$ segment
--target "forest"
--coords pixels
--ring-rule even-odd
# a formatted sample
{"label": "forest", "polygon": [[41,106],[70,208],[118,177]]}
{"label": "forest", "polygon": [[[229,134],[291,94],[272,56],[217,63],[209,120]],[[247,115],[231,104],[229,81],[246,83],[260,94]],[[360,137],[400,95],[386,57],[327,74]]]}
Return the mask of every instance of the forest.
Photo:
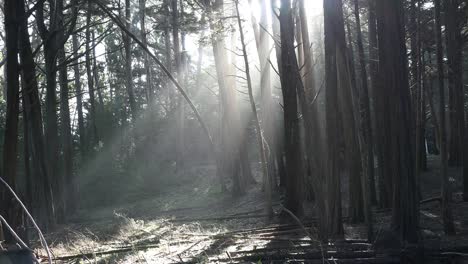
{"label": "forest", "polygon": [[468,0],[0,0],[0,113],[0,264],[59,263],[466,263],[468,259]]}

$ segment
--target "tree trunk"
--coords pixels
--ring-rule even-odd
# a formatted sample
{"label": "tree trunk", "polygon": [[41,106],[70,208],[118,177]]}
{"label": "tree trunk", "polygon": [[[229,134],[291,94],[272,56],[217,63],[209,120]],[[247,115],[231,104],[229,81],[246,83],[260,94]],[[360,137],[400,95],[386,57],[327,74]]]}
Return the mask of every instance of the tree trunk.
{"label": "tree trunk", "polygon": [[[146,77],[146,81],[145,88],[148,105],[149,109],[154,104],[153,99],[152,75],[152,74],[149,61],[149,57],[145,52],[144,57],[144,65]],[[139,9],[141,38],[143,45],[147,46],[147,42],[146,21],[146,14],[145,10],[146,6],[146,0],[139,0]]]}
{"label": "tree trunk", "polygon": [[359,4],[358,0],[354,0],[354,14],[356,21],[357,44],[359,57],[359,67],[361,82],[359,93],[359,101],[361,140],[360,139],[362,166],[362,180],[361,178],[362,185],[365,217],[368,228],[368,240],[373,242],[373,228],[372,219],[371,204],[376,203],[375,185],[374,176],[374,161],[373,146],[372,129],[370,111],[370,106],[368,89],[367,74],[362,36],[361,27],[361,23],[359,11]]}
{"label": "tree trunk", "polygon": [[[79,141],[80,145],[81,161],[83,162],[85,158],[86,150],[85,128],[84,124],[82,90],[80,76],[81,78],[79,62],[78,59],[74,65],[74,80],[76,99],[77,108],[78,128]],[[76,57],[78,56],[78,52],[79,46],[77,34],[73,34],[72,38],[73,46],[73,56]]]}
{"label": "tree trunk", "polygon": [[[364,217],[363,194],[361,176],[361,167],[362,161],[356,125],[357,117],[359,113],[357,82],[355,67],[354,52],[349,20],[346,24],[348,39],[347,56],[339,57],[337,55],[337,60],[342,59],[348,67],[340,72],[345,79],[342,80],[349,82],[349,87],[339,89],[338,93],[340,102],[342,119],[345,134],[345,161],[349,176],[349,215],[351,222],[355,223],[364,221]],[[337,61],[337,67],[342,66]],[[346,46],[342,47],[346,50]]]}
{"label": "tree trunk", "polygon": [[[180,28],[178,4],[178,0],[172,0],[171,4],[172,8],[172,27],[173,43],[175,63],[176,73],[177,78],[180,83],[185,82],[184,65],[183,53],[180,46],[181,45],[180,36]],[[185,106],[184,101],[182,96],[177,96],[177,114],[176,118],[177,126],[176,155],[176,159],[177,169],[182,169],[184,166],[184,155],[183,155],[185,147],[184,138],[185,138],[184,129],[184,123],[185,113],[184,108]],[[183,6],[180,6],[181,12],[182,13]]]}
{"label": "tree trunk", "polygon": [[247,49],[246,47],[241,19],[239,12],[238,0],[235,0],[235,3],[237,19],[239,29],[242,48],[245,69],[247,81],[248,91],[250,104],[252,109],[254,121],[259,148],[261,164],[262,164],[262,171],[263,177],[266,181],[265,196],[266,194],[266,211],[270,219],[273,215],[271,188],[271,180],[268,174],[268,167],[266,149],[264,145],[264,140],[262,131],[254,99],[252,84],[250,74],[250,70],[249,66]]}
{"label": "tree trunk", "polygon": [[440,130],[441,167],[442,189],[441,216],[444,226],[444,230],[447,235],[455,235],[455,229],[453,221],[453,217],[450,204],[452,196],[449,183],[447,172],[448,165],[447,148],[445,108],[444,78],[443,69],[442,35],[441,30],[440,0],[434,0],[435,22],[434,26],[435,30],[436,47],[437,53],[437,68],[439,92],[439,99],[440,127],[439,132]]}
{"label": "tree trunk", "polygon": [[403,12],[402,0],[376,1],[377,10],[380,77],[382,84],[376,92],[384,97],[385,110],[384,115],[390,129],[385,129],[384,136],[388,141],[384,146],[384,153],[388,153],[389,172],[393,177],[393,203],[392,226],[395,231],[399,231],[400,239],[411,243],[417,242],[419,221],[418,208],[419,203],[417,198],[416,183],[414,172],[414,140],[412,140],[411,123],[410,95],[408,82],[407,63],[404,28],[402,16]]}
{"label": "tree trunk", "polygon": [[[135,123],[137,116],[137,109],[134,92],[133,84],[132,61],[131,41],[130,37],[126,34],[122,33],[123,35],[124,50],[125,56],[125,83],[127,91],[129,103],[130,111],[132,115],[132,122]],[[125,26],[130,32],[131,24],[130,0],[125,0]]]}
{"label": "tree trunk", "polygon": [[61,220],[64,221],[66,216],[67,215],[74,212],[76,206],[75,202],[77,198],[76,193],[76,182],[73,173],[73,151],[71,130],[71,126],[69,104],[69,98],[68,75],[65,54],[65,45],[63,45],[59,51],[58,56],[58,60],[60,65],[59,71],[60,97],[61,135],[63,159],[64,195],[62,198],[64,201],[64,211],[65,215],[63,215]]}
{"label": "tree trunk", "polygon": [[[21,69],[23,93],[24,122],[28,122],[28,133],[26,136],[30,144],[29,152],[30,156],[30,169],[35,175],[32,179],[32,190],[31,197],[33,197],[31,203],[32,213],[36,220],[43,230],[47,230],[50,219],[53,219],[51,179],[48,177],[47,171],[42,118],[41,105],[34,61],[28,30],[28,23],[26,19],[22,19],[19,32],[20,36],[19,42],[20,52]],[[25,13],[24,2],[19,0],[18,3],[24,3],[20,6],[21,16]]]}
{"label": "tree trunk", "polygon": [[378,164],[378,178],[379,200],[379,204],[381,208],[387,208],[391,206],[391,202],[393,190],[391,179],[388,168],[388,160],[385,160],[384,145],[387,144],[386,140],[383,134],[386,128],[385,116],[383,112],[385,108],[383,104],[385,98],[384,95],[379,93],[381,83],[378,76],[379,72],[379,64],[377,36],[376,11],[376,1],[372,0],[368,0],[369,10],[368,22],[369,26],[369,53],[370,61],[369,66],[371,83],[371,87],[370,91],[372,91],[374,116],[375,132],[374,136],[375,140],[375,148]]}
{"label": "tree trunk", "polygon": [[447,0],[444,7],[445,19],[447,59],[448,71],[449,97],[449,118],[450,132],[448,150],[449,166],[462,166],[463,161],[465,124],[464,111],[464,99],[463,76],[463,45],[462,26],[466,19],[466,14],[463,10],[459,10],[460,0]]}
{"label": "tree trunk", "polygon": [[[341,189],[339,162],[339,141],[341,134],[339,129],[341,126],[340,121],[341,117],[338,108],[338,97],[340,88],[344,90],[344,85],[350,85],[339,78],[346,72],[339,72],[339,68],[346,67],[346,60],[343,58],[344,54],[340,54],[340,47],[344,53],[346,49],[342,4],[341,0],[324,0],[323,4],[325,44],[325,84],[326,90],[325,101],[327,141],[328,145],[327,162],[327,201],[328,205],[326,213],[327,218],[326,233],[328,238],[340,238],[344,236],[343,224],[341,220]],[[341,56],[341,61],[336,60]],[[345,65],[338,65],[340,63]]]}
{"label": "tree trunk", "polygon": [[[273,180],[276,176],[275,165],[275,154],[277,147],[275,143],[275,137],[272,113],[272,109],[271,74],[269,59],[271,46],[270,45],[269,37],[266,31],[268,24],[268,17],[267,0],[261,0],[260,3],[261,6],[260,11],[260,21],[256,22],[254,15],[251,16],[252,24],[260,66],[260,78],[261,100],[260,117],[264,131],[265,142],[270,150],[267,156],[268,170],[268,174],[271,180],[270,182],[273,184]],[[265,184],[266,179],[264,179]]]}
{"label": "tree trunk", "polygon": [[[5,129],[3,151],[3,170],[2,177],[12,188],[16,188],[15,184],[17,176],[17,161],[18,125],[19,103],[19,68],[17,56],[18,56],[18,31],[17,22],[19,18],[18,5],[16,0],[6,0],[4,3],[5,29],[6,65],[5,75],[6,81],[6,114]],[[0,213],[15,230],[20,227],[21,222],[20,220],[19,209],[12,195],[3,185],[0,192]],[[7,228],[2,224],[5,243],[14,243],[14,238]]]}
{"label": "tree trunk", "polygon": [[284,115],[284,141],[286,165],[286,202],[285,207],[291,211],[294,215],[300,215],[303,213],[300,180],[302,176],[303,168],[300,144],[300,138],[297,108],[297,91],[300,81],[298,74],[298,68],[294,45],[294,30],[292,13],[290,0],[282,0],[280,10],[280,25],[281,47],[281,64],[279,64],[282,69],[281,75],[281,87],[283,95]]}
{"label": "tree trunk", "polygon": [[86,25],[87,25],[85,34],[86,50],[86,54],[85,59],[87,78],[89,98],[90,109],[89,110],[89,125],[91,129],[91,140],[89,141],[90,145],[90,149],[92,149],[99,144],[100,139],[97,128],[96,119],[96,110],[95,91],[94,82],[92,74],[91,57],[91,49],[90,45],[91,41],[91,23],[92,3],[88,2],[87,10]]}

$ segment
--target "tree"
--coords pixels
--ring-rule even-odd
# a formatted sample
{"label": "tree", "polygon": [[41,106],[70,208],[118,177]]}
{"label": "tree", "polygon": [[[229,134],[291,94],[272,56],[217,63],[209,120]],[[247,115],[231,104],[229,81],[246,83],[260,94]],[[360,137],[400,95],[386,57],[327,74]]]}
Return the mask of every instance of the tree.
{"label": "tree", "polygon": [[446,126],[445,107],[444,77],[443,70],[443,56],[442,45],[440,0],[434,0],[435,23],[434,25],[436,42],[437,60],[437,68],[439,92],[439,98],[440,102],[439,105],[440,127],[439,131],[440,131],[441,166],[442,188],[441,216],[444,226],[444,230],[447,235],[455,235],[455,228],[453,222],[453,217],[450,205],[452,193],[451,192],[447,172],[448,163],[447,150]]}
{"label": "tree", "polygon": [[401,0],[393,1],[378,1],[376,5],[378,29],[379,61],[379,74],[382,84],[376,92],[385,97],[383,102],[385,106],[384,113],[388,127],[383,133],[389,144],[383,144],[383,151],[388,154],[389,170],[389,175],[393,175],[392,181],[393,187],[393,201],[392,228],[399,233],[401,240],[413,243],[418,241],[418,225],[419,221],[418,210],[418,202],[416,188],[416,182],[414,170],[414,142],[411,135],[411,115],[406,52],[404,29],[402,22],[403,7]]}
{"label": "tree", "polygon": [[91,61],[91,28],[91,16],[93,8],[92,2],[90,0],[87,5],[86,27],[85,36],[85,43],[86,47],[85,62],[86,71],[88,88],[89,100],[89,125],[88,125],[91,129],[91,136],[89,142],[91,149],[97,145],[100,140],[100,136],[98,132],[96,121],[96,110],[95,91],[94,78],[93,80]]}
{"label": "tree", "polygon": [[362,189],[363,191],[364,208],[366,221],[368,225],[368,240],[372,241],[373,234],[372,220],[371,203],[375,204],[376,202],[375,184],[374,177],[374,157],[373,146],[372,129],[370,111],[370,107],[367,78],[366,61],[363,44],[359,10],[359,4],[358,0],[354,0],[354,14],[356,21],[356,30],[359,59],[359,68],[361,80],[361,84],[359,88],[359,100],[360,122],[361,137],[360,138],[362,169],[362,177],[361,181],[363,185]]}
{"label": "tree", "polygon": [[302,197],[300,185],[300,176],[303,171],[303,167],[300,146],[300,142],[297,107],[298,107],[297,98],[297,90],[299,85],[300,79],[298,75],[298,68],[294,45],[294,30],[292,17],[291,0],[282,0],[281,3],[279,21],[280,19],[281,53],[281,87],[283,96],[284,114],[284,142],[286,170],[286,200],[285,207],[291,211],[294,215],[301,215],[303,211],[302,204]]}
{"label": "tree", "polygon": [[450,141],[448,146],[449,165],[454,166],[462,166],[464,152],[465,132],[464,101],[463,76],[463,54],[462,25],[465,18],[466,21],[466,13],[460,8],[461,0],[446,0],[444,5],[445,23],[446,35],[445,33],[447,55],[449,94],[449,109]]}
{"label": "tree", "polygon": [[[19,68],[17,56],[18,52],[18,30],[16,22],[20,18],[18,15],[18,5],[16,0],[5,0],[4,5],[5,24],[6,66],[5,75],[6,79],[7,105],[3,157],[3,176],[5,181],[11,186],[15,187],[15,183],[17,175],[16,165],[18,152],[17,144],[18,140],[18,125],[19,103]],[[1,196],[0,214],[15,228],[19,228],[20,224],[19,208],[15,205],[13,196],[6,189],[2,187]],[[2,225],[6,242],[11,244],[14,240],[8,229]]]}
{"label": "tree", "polygon": [[238,0],[235,0],[235,4],[237,20],[239,29],[243,56],[246,75],[248,89],[249,99],[253,114],[254,121],[258,143],[260,155],[260,159],[262,164],[262,173],[266,183],[265,193],[266,195],[266,211],[269,217],[271,218],[273,214],[272,206],[271,183],[270,184],[271,179],[269,175],[266,151],[264,144],[265,140],[264,139],[263,134],[258,115],[253,93],[252,83],[250,75],[250,68],[249,66],[247,50],[245,42],[242,24],[240,15],[239,10],[239,5]]}
{"label": "tree", "polygon": [[80,77],[80,68],[79,63],[78,52],[79,46],[77,34],[73,34],[72,37],[73,53],[73,57],[76,58],[76,62],[73,67],[74,73],[74,82],[76,98],[77,109],[78,129],[79,140],[80,146],[80,150],[82,161],[85,159],[86,149],[85,128],[84,123],[83,108],[82,89]]}
{"label": "tree", "polygon": [[[41,108],[41,100],[40,100],[38,83],[36,75],[36,67],[33,56],[28,28],[28,23],[27,19],[22,19],[19,28],[19,55],[21,64],[23,115],[23,120],[27,125],[27,130],[24,136],[28,144],[28,155],[27,159],[31,172],[34,172],[34,177],[29,178],[31,187],[30,192],[32,213],[35,217],[39,225],[45,230],[49,229],[49,224],[54,217],[51,180],[48,176],[47,171],[47,160],[45,148],[45,141]],[[20,16],[23,17],[26,13],[24,5],[24,1],[17,1],[19,5]]]}
{"label": "tree", "polygon": [[[132,117],[132,122],[135,122],[138,116],[138,112],[134,92],[133,82],[132,67],[132,56],[131,41],[130,37],[126,34],[122,33],[123,43],[124,43],[125,61],[125,83],[128,96],[128,99],[130,110]],[[124,18],[126,28],[130,30],[131,20],[131,11],[130,0],[125,0],[125,20]]]}

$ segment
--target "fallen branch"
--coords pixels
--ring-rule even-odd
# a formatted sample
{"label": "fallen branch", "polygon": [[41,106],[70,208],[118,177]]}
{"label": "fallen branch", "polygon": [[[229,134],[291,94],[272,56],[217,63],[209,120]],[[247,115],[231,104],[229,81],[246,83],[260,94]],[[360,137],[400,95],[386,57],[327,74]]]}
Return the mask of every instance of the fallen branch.
{"label": "fallen branch", "polygon": [[169,220],[172,222],[187,222],[206,221],[220,221],[229,220],[240,219],[259,218],[268,217],[268,214],[260,214],[256,215],[238,215],[222,217],[202,218],[189,218],[177,219]]}
{"label": "fallen branch", "polygon": [[117,249],[115,249],[104,251],[96,252],[84,253],[73,255],[55,257],[53,260],[68,260],[90,258],[94,258],[99,256],[115,254],[128,252],[133,251],[137,251],[158,247],[160,243],[154,243],[152,244],[137,246],[128,246]]}
{"label": "fallen branch", "polygon": [[426,199],[420,201],[420,204],[423,204],[431,202],[436,201],[440,202],[441,201],[441,197],[439,196],[435,196],[437,197],[433,197]]}

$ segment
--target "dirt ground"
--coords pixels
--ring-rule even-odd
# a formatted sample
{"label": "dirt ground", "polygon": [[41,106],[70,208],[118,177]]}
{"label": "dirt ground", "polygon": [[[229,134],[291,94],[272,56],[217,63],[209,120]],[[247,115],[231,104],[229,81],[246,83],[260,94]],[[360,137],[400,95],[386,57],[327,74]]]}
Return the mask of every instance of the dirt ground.
{"label": "dirt ground", "polygon": [[[345,217],[345,240],[324,245],[317,240],[314,227],[313,204],[305,204],[306,216],[300,220],[306,228],[300,227],[295,220],[287,216],[276,216],[269,221],[264,213],[264,195],[261,189],[261,184],[252,185],[244,196],[235,198],[229,194],[223,194],[211,185],[216,182],[214,168],[205,166],[191,169],[185,173],[190,179],[178,187],[142,200],[138,202],[80,212],[68,225],[59,227],[56,232],[45,234],[57,263],[285,263],[416,263],[411,244],[404,249],[384,250],[375,245],[388,243],[386,233],[389,226],[391,211],[374,208],[374,220],[376,241],[369,244],[366,240],[365,225],[348,224]],[[461,201],[460,169],[450,168],[450,180],[455,191],[453,209],[457,233],[454,237],[445,237],[439,216],[440,210],[438,201],[421,203],[421,236],[424,242],[416,248],[423,249],[423,263],[462,263],[468,254],[468,204]],[[421,176],[422,199],[437,197],[440,192],[440,181],[437,157],[430,156],[429,161],[429,170]],[[274,202],[274,210],[278,215],[281,209],[279,205],[281,197],[277,196]],[[346,217],[346,207],[342,213]]]}

